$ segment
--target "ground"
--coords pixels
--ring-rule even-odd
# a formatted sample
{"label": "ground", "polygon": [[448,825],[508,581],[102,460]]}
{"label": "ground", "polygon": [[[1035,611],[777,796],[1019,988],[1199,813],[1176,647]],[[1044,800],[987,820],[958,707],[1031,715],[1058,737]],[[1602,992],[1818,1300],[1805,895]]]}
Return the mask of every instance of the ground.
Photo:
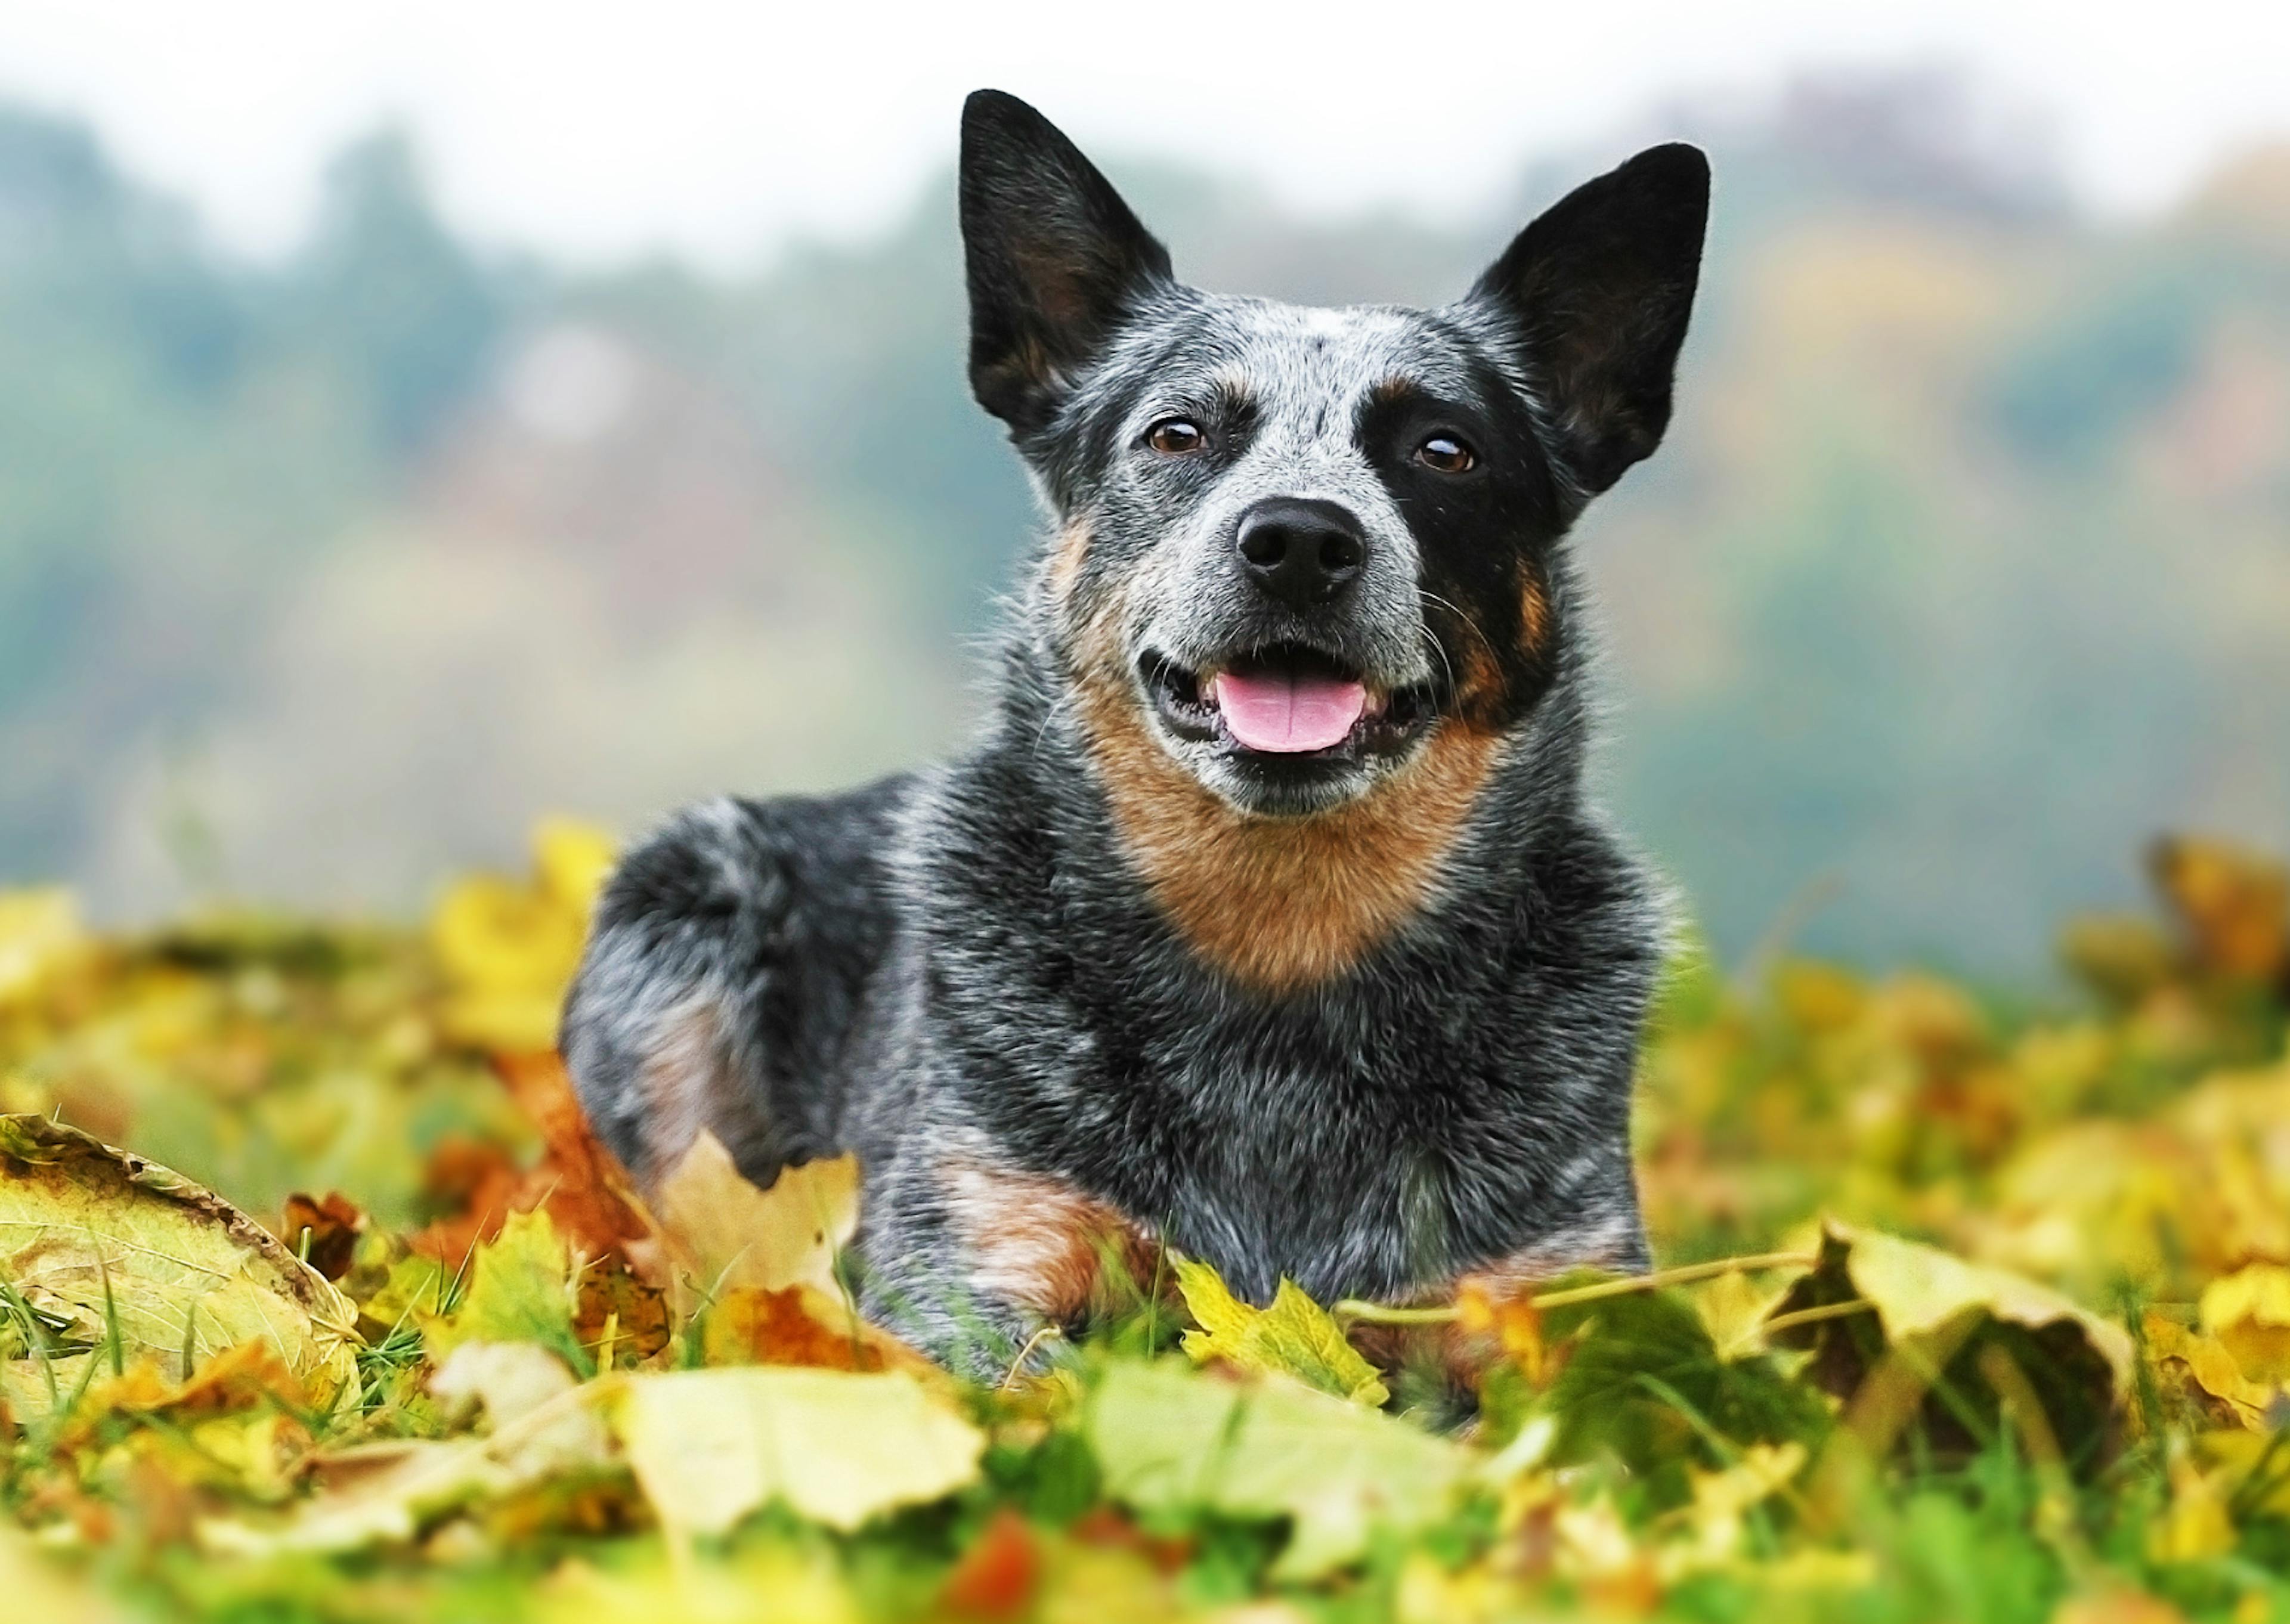
{"label": "ground", "polygon": [[282,919],[221,909],[132,937],[89,932],[60,892],[0,895],[0,1575],[28,1617],[421,1618],[1498,1620],[1563,1616],[1902,1620],[2290,1620],[2290,905],[2278,865],[2212,843],[2158,844],[2156,916],[2069,921],[2061,945],[2074,990],[2011,997],[1912,971],[1875,977],[1770,950],[1740,967],[1678,956],[1643,1062],[1639,1147],[1661,1272],[1649,1282],[1581,1276],[1399,1315],[1286,1292],[1259,1310],[1182,1258],[1108,1292],[1103,1326],[1080,1342],[1043,1338],[993,1390],[956,1382],[851,1312],[836,1260],[856,1204],[856,1168],[816,1162],[758,1191],[704,1140],[646,1204],[583,1126],[548,1045],[609,844],[576,825],[548,824],[529,876],[460,881],[420,929]]}

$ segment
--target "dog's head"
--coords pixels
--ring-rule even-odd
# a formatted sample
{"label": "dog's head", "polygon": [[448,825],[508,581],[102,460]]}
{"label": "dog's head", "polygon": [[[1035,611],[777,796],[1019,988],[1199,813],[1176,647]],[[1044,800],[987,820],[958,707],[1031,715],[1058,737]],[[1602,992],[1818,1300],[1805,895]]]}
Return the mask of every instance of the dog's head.
{"label": "dog's head", "polygon": [[1672,377],[1696,284],[1708,201],[1708,165],[1693,148],[1659,146],[1582,187],[1526,227],[1461,301],[1433,311],[1381,307],[1325,310],[1202,292],[1175,281],[1167,252],[1077,148],[1024,102],[982,91],[965,108],[960,194],[972,315],[970,378],[981,404],[1004,421],[1061,522],[1045,581],[1058,650],[1077,678],[1137,709],[1161,749],[1227,805],[1244,814],[1310,815],[1355,802],[1449,727],[1497,734],[1517,725],[1553,681],[1564,635],[1550,552],[1584,503],[1656,447],[1670,414]]}

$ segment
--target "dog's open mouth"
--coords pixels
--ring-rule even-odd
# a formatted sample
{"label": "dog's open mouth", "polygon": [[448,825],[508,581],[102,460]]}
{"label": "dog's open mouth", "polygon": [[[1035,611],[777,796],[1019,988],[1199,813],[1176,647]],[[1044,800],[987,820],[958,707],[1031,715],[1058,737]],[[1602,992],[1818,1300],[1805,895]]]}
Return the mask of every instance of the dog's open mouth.
{"label": "dog's open mouth", "polygon": [[1429,690],[1419,686],[1382,692],[1333,657],[1305,646],[1283,644],[1262,650],[1213,669],[1195,672],[1156,653],[1141,660],[1140,671],[1164,724],[1183,739],[1219,741],[1250,756],[1294,757],[1341,756],[1396,748],[1429,719],[1431,708]]}

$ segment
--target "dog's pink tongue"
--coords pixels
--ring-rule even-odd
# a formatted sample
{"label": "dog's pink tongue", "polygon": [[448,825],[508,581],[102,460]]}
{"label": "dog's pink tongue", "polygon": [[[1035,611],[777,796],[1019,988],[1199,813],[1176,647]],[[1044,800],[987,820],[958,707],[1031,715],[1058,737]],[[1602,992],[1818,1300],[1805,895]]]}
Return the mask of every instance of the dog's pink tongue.
{"label": "dog's pink tongue", "polygon": [[1325,677],[1269,672],[1245,676],[1226,671],[1214,678],[1214,700],[1235,739],[1246,748],[1267,753],[1301,753],[1326,748],[1344,740],[1364,711],[1366,697],[1362,683]]}

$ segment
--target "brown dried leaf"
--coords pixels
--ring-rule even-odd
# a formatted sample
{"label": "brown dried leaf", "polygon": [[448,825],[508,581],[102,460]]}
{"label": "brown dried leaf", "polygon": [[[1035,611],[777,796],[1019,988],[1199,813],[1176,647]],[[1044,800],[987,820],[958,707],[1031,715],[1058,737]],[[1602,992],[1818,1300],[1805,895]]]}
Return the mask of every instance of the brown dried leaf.
{"label": "brown dried leaf", "polygon": [[286,1244],[329,1281],[340,1282],[352,1267],[358,1241],[368,1227],[367,1215],[339,1191],[330,1191],[322,1200],[301,1192],[291,1193],[284,1203],[279,1233]]}

